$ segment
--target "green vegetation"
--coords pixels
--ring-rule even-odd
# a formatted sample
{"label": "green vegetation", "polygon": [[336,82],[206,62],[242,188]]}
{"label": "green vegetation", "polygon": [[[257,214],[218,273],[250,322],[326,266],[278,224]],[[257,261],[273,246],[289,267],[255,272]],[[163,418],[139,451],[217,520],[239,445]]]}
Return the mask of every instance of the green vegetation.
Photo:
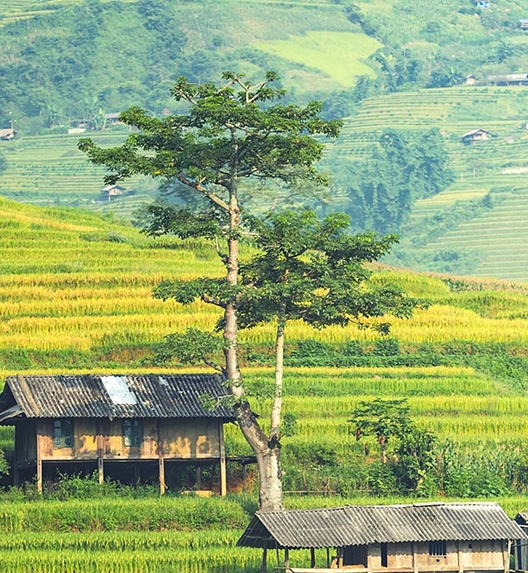
{"label": "green vegetation", "polygon": [[343,87],[349,87],[354,85],[358,76],[364,75],[372,77],[376,76],[374,70],[364,62],[382,45],[376,40],[364,34],[355,34],[348,32],[316,32],[312,31],[303,36],[291,38],[287,40],[279,40],[264,42],[256,42],[255,47],[266,52],[285,59],[291,62],[305,65],[309,68],[313,68],[327,75]]}
{"label": "green vegetation", "polygon": [[[177,75],[186,74],[193,82],[219,77],[221,70],[246,71],[249,78],[257,78],[268,68],[276,71],[296,102],[319,98],[326,102],[324,111],[331,119],[349,115],[342,137],[329,149],[326,169],[338,177],[331,198],[326,197],[327,209],[345,209],[359,221],[382,230],[395,227],[404,238],[391,261],[414,268],[516,279],[528,278],[525,248],[525,160],[528,137],[524,129],[527,113],[526,87],[484,85],[487,76],[528,72],[526,37],[519,28],[518,19],[528,16],[516,0],[493,2],[490,10],[477,10],[471,0],[443,2],[431,14],[427,0],[309,1],[255,0],[251,2],[224,0],[219,2],[183,1],[9,0],[0,7],[0,87],[4,96],[0,112],[0,128],[14,119],[19,141],[0,143],[0,150],[6,154],[8,168],[0,179],[0,193],[10,198],[40,204],[78,205],[131,217],[133,210],[156,194],[156,187],[147,178],[132,182],[130,195],[108,203],[98,201],[100,171],[83,163],[71,146],[76,136],[65,137],[66,128],[84,121],[102,128],[105,115],[138,104],[157,115],[180,111],[170,99],[169,88]],[[358,178],[368,187],[380,182],[375,178],[364,178],[364,161],[373,159],[381,133],[387,129],[419,135],[432,128],[441,130],[457,180],[442,192],[424,197],[390,193],[390,203],[399,203],[393,213],[383,213],[384,200],[367,202],[367,217],[357,205]],[[460,135],[482,127],[498,137],[470,147],[460,144]],[[117,126],[108,126],[108,133],[94,134],[98,141],[113,144],[123,135]],[[481,85],[460,85],[470,73]]]}
{"label": "green vegetation", "polygon": [[[390,338],[351,326],[316,330],[294,321],[289,330],[292,343],[286,358],[284,397],[285,414],[296,421],[292,435],[283,436],[283,462],[286,490],[333,494],[328,497],[285,497],[286,507],[313,507],[326,504],[400,502],[413,490],[433,500],[439,493],[465,498],[505,496],[499,499],[510,515],[526,508],[526,422],[528,286],[502,282],[470,281],[375,269],[374,280],[380,285],[393,282],[412,295],[429,299],[432,305],[405,322],[395,319]],[[185,331],[188,326],[213,327],[219,315],[199,303],[187,309],[171,301],[164,303],[151,297],[152,287],[165,278],[193,278],[201,275],[222,276],[213,246],[204,242],[143,236],[135,229],[104,216],[65,208],[43,208],[0,201],[0,315],[0,363],[3,374],[77,371],[107,372],[164,371],[154,365],[154,344],[170,331]],[[110,570],[141,571],[148,557],[150,570],[214,572],[258,568],[260,553],[235,549],[232,545],[257,505],[253,498],[208,499],[169,496],[160,500],[148,491],[92,487],[76,481],[47,489],[43,500],[36,500],[32,486],[24,493],[14,490],[0,495],[1,557],[7,571],[19,572],[32,562],[38,571]],[[397,474],[392,441],[387,445],[387,469],[382,467],[378,440],[365,436],[357,443],[350,420],[354,408],[377,397],[394,400],[407,399],[410,417],[419,429],[436,436],[440,448],[437,460],[447,460],[457,472],[434,465],[434,484],[418,489],[410,474]],[[246,379],[255,410],[266,420],[270,413],[274,376],[270,361],[275,331],[262,325],[243,334]],[[228,455],[251,453],[237,427],[226,427]],[[10,458],[12,428],[0,428],[0,446]],[[230,483],[240,488],[236,467],[231,469]],[[254,493],[254,475],[249,473],[248,489]],[[217,530],[226,521],[233,527],[229,532]]]}

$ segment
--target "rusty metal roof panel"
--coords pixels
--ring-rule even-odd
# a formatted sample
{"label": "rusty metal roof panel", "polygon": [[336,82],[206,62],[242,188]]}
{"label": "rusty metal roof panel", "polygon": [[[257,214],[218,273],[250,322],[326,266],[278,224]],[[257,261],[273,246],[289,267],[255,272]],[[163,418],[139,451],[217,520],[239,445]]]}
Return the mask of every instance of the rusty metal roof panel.
{"label": "rusty metal roof panel", "polygon": [[[387,506],[348,506],[324,509],[304,510],[293,510],[278,512],[258,512],[249,528],[237,543],[241,546],[263,546],[265,538],[271,539],[281,547],[298,548],[315,548],[382,543],[442,541],[512,540],[527,537],[518,525],[512,521],[497,503],[436,503]],[[255,532],[260,531],[260,538]]]}
{"label": "rusty metal roof panel", "polygon": [[16,402],[27,418],[97,417],[120,418],[124,417],[139,418],[153,417],[158,418],[193,418],[198,417],[234,419],[233,410],[221,402],[214,410],[203,406],[203,398],[217,400],[230,395],[220,376],[204,374],[152,374],[136,375],[105,376],[89,375],[46,376],[25,376],[9,377],[3,393],[11,392]]}

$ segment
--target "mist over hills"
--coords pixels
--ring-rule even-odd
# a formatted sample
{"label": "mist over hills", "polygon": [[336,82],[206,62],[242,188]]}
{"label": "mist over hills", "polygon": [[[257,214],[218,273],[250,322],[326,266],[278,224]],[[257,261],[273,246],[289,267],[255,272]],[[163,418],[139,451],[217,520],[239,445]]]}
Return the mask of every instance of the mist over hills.
{"label": "mist over hills", "polygon": [[[324,209],[345,209],[354,216],[354,229],[374,228],[380,232],[398,232],[403,239],[390,262],[416,268],[521,280],[528,279],[528,254],[524,246],[528,225],[527,147],[528,87],[511,74],[528,74],[527,34],[518,21],[528,17],[528,5],[521,1],[496,0],[488,9],[478,9],[473,1],[377,0],[351,3],[347,0],[261,1],[191,1],[5,0],[0,7],[0,129],[13,123],[18,133],[14,141],[0,143],[8,167],[0,176],[0,194],[24,202],[83,206],[128,216],[143,201],[156,196],[156,184],[138,179],[126,185],[135,192],[112,202],[100,202],[102,171],[90,165],[76,150],[77,135],[65,135],[69,128],[86,124],[96,128],[95,136],[113,145],[126,134],[119,125],[109,125],[106,117],[134,103],[158,115],[178,111],[168,92],[173,80],[184,73],[193,81],[217,79],[225,68],[257,78],[268,68],[278,71],[289,101],[324,100],[326,117],[346,117],[342,136],[328,148],[322,167],[335,178]],[[467,146],[460,137],[478,128],[490,133],[489,138]],[[416,153],[429,130],[434,129],[423,156]],[[401,171],[393,170],[395,152],[406,160]],[[385,131],[393,131],[389,148],[383,144]],[[426,185],[434,173],[435,185]]]}

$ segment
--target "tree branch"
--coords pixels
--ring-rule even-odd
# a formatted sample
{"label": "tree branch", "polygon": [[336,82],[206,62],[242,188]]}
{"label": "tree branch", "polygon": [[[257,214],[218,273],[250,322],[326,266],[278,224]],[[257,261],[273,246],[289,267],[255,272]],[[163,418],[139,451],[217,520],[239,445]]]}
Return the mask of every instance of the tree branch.
{"label": "tree branch", "polygon": [[199,183],[196,183],[188,179],[181,174],[179,174],[175,177],[183,184],[195,189],[201,193],[213,202],[224,210],[228,212],[230,209],[228,204],[219,197],[210,191]]}

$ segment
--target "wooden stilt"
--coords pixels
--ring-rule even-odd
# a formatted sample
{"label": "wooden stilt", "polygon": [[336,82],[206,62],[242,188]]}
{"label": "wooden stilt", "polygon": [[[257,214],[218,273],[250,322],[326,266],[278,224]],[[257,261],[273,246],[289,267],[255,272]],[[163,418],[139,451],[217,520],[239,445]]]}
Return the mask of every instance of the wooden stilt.
{"label": "wooden stilt", "polygon": [[331,564],[330,559],[330,549],[328,546],[326,549],[326,554],[327,568],[330,568]]}
{"label": "wooden stilt", "polygon": [[104,483],[104,472],[103,449],[103,441],[102,430],[100,420],[97,423],[97,439],[98,473],[98,481],[100,485]]}
{"label": "wooden stilt", "polygon": [[20,484],[19,479],[19,472],[18,465],[17,452],[19,440],[19,430],[18,426],[15,426],[15,436],[14,453],[13,468],[13,472],[14,486],[18,488]]}
{"label": "wooden stilt", "polygon": [[43,486],[43,477],[42,454],[42,431],[40,425],[41,424],[37,424],[37,447],[36,458],[37,456],[36,467],[37,492],[42,494]]}
{"label": "wooden stilt", "polygon": [[262,558],[261,573],[267,573],[267,543],[268,542],[264,541],[263,553]]}
{"label": "wooden stilt", "polygon": [[195,489],[200,490],[201,488],[201,479],[202,471],[200,466],[199,465],[196,469],[196,476],[195,485]]}
{"label": "wooden stilt", "polygon": [[220,420],[219,423],[220,451],[220,496],[227,496],[227,474],[226,459],[224,437],[224,431],[223,424]]}
{"label": "wooden stilt", "polygon": [[160,495],[164,495],[166,490],[165,477],[164,455],[163,448],[163,441],[161,431],[161,422],[158,418],[157,431],[158,447],[159,469],[159,479]]}
{"label": "wooden stilt", "polygon": [[286,548],[284,550],[284,565],[285,569],[289,569],[290,567],[289,550],[290,549]]}
{"label": "wooden stilt", "polygon": [[316,566],[315,548],[311,548],[310,550],[311,560],[311,568],[315,568]]}

